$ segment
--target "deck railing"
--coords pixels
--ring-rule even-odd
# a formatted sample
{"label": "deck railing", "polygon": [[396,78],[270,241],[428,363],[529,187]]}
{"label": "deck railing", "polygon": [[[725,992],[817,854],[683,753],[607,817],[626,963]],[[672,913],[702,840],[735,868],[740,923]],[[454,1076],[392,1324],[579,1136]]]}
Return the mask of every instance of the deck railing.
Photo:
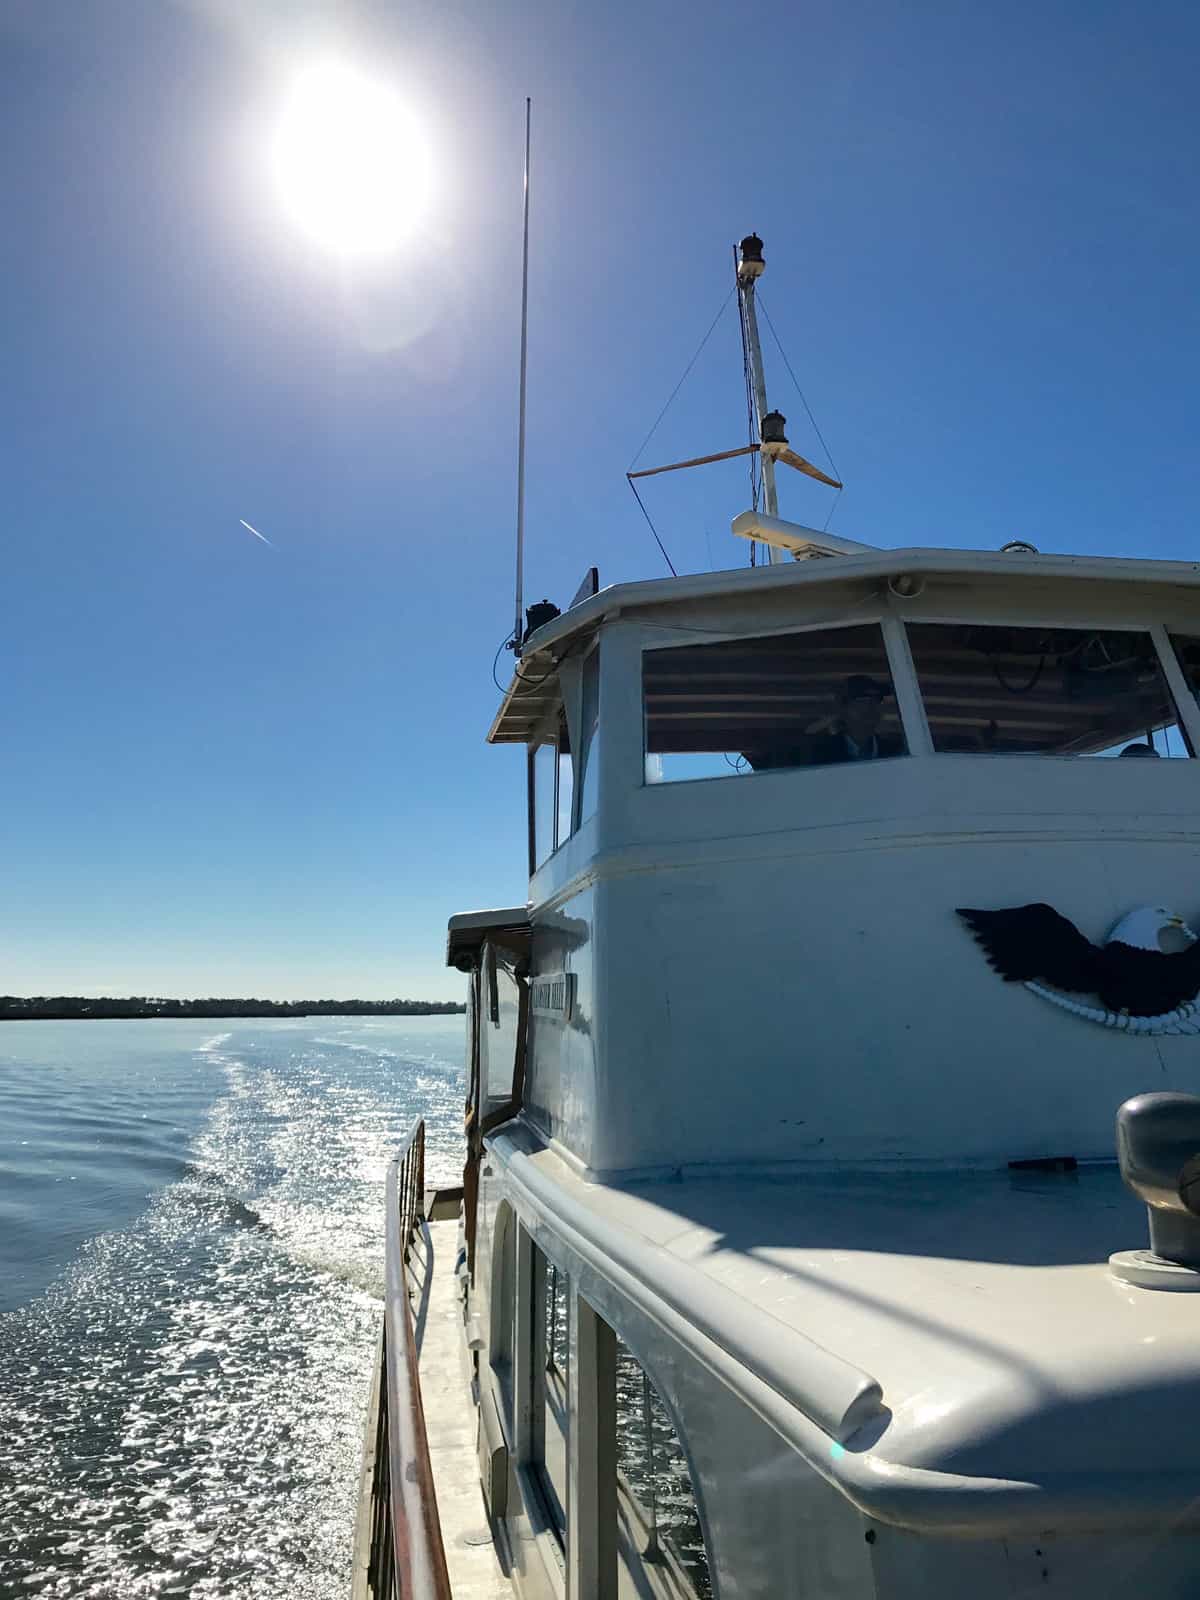
{"label": "deck railing", "polygon": [[371,1600],[450,1600],[450,1590],[437,1507],[419,1381],[417,1355],[407,1277],[408,1259],[414,1239],[419,1236],[424,1206],[424,1121],[418,1119],[388,1170],[385,1299],[385,1315],[378,1383],[377,1425],[369,1464],[369,1526],[364,1590]]}

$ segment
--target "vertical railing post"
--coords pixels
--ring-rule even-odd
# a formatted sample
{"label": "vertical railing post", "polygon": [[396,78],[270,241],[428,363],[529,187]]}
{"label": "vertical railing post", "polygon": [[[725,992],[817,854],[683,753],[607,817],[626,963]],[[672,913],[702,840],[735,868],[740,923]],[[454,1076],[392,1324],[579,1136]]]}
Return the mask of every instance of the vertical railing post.
{"label": "vertical railing post", "polygon": [[417,1204],[419,1211],[423,1213],[425,1186],[425,1131],[423,1120],[419,1127],[417,1146],[418,1160],[418,1175]]}
{"label": "vertical railing post", "polygon": [[650,1493],[650,1520],[649,1541],[645,1552],[646,1559],[657,1560],[661,1555],[658,1535],[657,1516],[657,1495],[654,1474],[653,1436],[650,1380],[647,1373],[643,1371],[643,1421],[647,1467],[647,1481]]}

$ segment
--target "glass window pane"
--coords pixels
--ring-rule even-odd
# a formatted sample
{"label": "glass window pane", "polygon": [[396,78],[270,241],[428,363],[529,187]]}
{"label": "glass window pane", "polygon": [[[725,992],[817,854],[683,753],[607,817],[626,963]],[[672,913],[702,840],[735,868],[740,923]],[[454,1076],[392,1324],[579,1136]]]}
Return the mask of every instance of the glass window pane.
{"label": "glass window pane", "polygon": [[555,778],[558,752],[552,743],[538,745],[534,757],[535,863],[540,866],[554,850],[555,790]]}
{"label": "glass window pane", "polygon": [[556,846],[564,842],[571,834],[573,783],[573,764],[567,727],[565,721],[560,727],[558,742],[558,775],[556,829],[555,840]]}
{"label": "glass window pane", "polygon": [[831,765],[903,755],[906,749],[880,625],[867,625],[648,650],[643,655],[647,783],[730,776],[773,769]]}
{"label": "glass window pane", "polygon": [[935,751],[991,754],[1186,755],[1188,751],[1178,733],[1175,710],[1149,633],[1130,631],[922,623],[908,625],[907,633]]}
{"label": "glass window pane", "polygon": [[516,975],[519,957],[509,949],[489,943],[486,948],[488,973],[494,1001],[493,1027],[483,1030],[480,1040],[480,1066],[485,1109],[492,1109],[512,1098],[520,1019],[520,989]]}
{"label": "glass window pane", "polygon": [[596,646],[585,659],[582,677],[582,703],[580,765],[580,786],[581,790],[580,817],[581,824],[596,812],[598,797],[598,763],[600,732],[599,725],[599,669],[600,647]]}

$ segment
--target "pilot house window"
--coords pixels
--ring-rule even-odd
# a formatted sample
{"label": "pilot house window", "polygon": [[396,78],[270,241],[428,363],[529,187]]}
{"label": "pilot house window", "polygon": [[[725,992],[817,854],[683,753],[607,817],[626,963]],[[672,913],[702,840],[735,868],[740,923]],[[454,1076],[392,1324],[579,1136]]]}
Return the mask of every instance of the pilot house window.
{"label": "pilot house window", "polygon": [[1136,631],[994,625],[911,623],[907,634],[935,751],[985,754],[1128,755],[1188,756],[1188,750],[1150,634]]}
{"label": "pilot house window", "polygon": [[529,785],[529,804],[531,808],[533,843],[533,866],[540,866],[571,835],[573,808],[573,774],[571,748],[565,716],[560,713],[554,737],[539,744],[532,752]]}
{"label": "pilot house window", "polygon": [[643,653],[646,782],[656,783],[786,768],[823,766],[903,755],[906,750],[880,625],[870,624],[754,638],[656,648]]}

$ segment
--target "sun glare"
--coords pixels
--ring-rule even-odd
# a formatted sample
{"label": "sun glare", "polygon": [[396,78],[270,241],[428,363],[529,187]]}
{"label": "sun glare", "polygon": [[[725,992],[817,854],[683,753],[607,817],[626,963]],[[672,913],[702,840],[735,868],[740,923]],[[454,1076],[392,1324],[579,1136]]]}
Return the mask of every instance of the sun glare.
{"label": "sun glare", "polygon": [[417,119],[390,87],[341,64],[312,66],[297,79],[278,126],[273,150],[275,175],[286,208],[298,225],[322,246],[345,256],[380,256],[392,251],[419,225],[429,199],[430,177],[428,148]]}

